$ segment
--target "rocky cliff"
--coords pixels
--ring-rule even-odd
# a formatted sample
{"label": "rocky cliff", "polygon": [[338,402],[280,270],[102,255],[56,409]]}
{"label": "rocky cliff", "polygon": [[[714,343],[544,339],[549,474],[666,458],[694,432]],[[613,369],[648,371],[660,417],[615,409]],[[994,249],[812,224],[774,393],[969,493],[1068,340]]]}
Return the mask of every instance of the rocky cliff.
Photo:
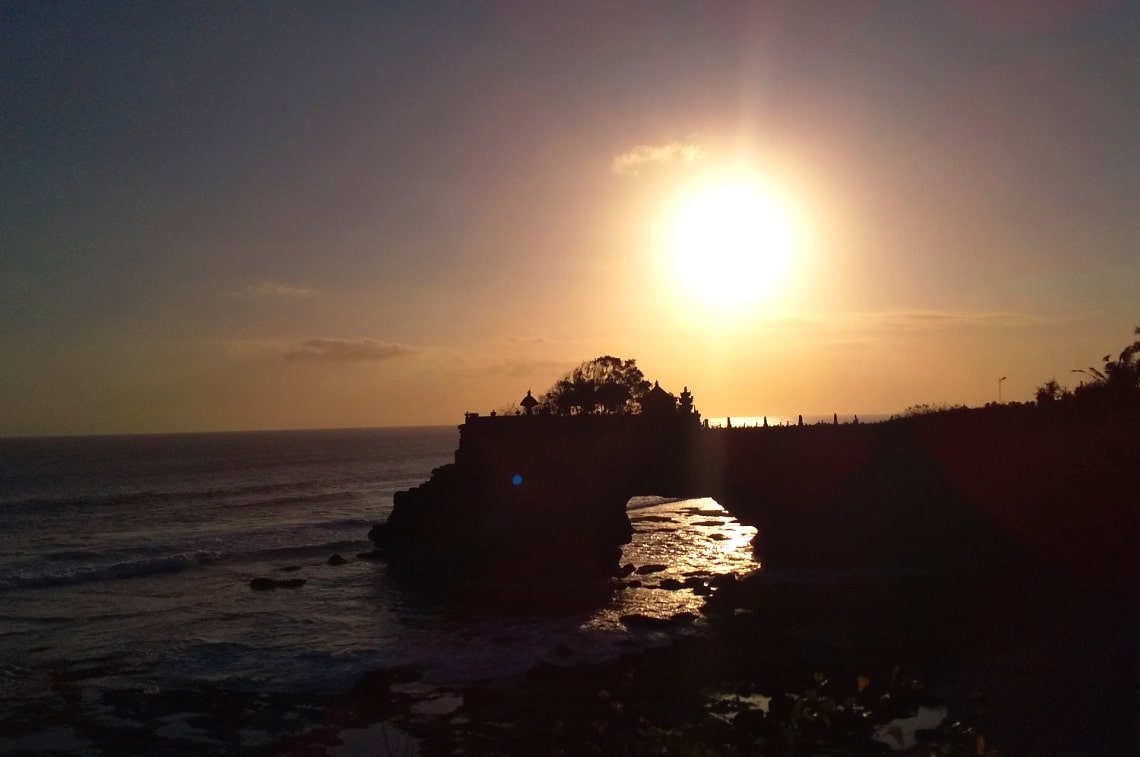
{"label": "rocky cliff", "polygon": [[625,509],[631,495],[675,492],[683,488],[678,474],[700,429],[695,415],[674,414],[662,417],[640,416],[537,416],[469,417],[460,428],[460,444],[453,463],[434,470],[430,479],[416,488],[397,493],[389,520],[370,531],[370,537],[392,565],[427,577],[481,573],[518,575],[520,571],[566,579],[610,576],[618,569],[622,546],[633,534]]}
{"label": "rocky cliff", "polygon": [[605,577],[615,571],[632,530],[624,508],[631,495],[713,496],[740,520],[758,527],[757,555],[765,565],[839,569],[866,565],[968,568],[1017,552],[1035,555],[1069,573],[1118,584],[1137,581],[1136,538],[1140,538],[1134,495],[1140,487],[1140,426],[1133,416],[1054,415],[1024,406],[940,414],[876,424],[742,429],[704,429],[688,415],[469,418],[462,426],[455,462],[439,469],[421,486],[398,494],[390,518],[369,534],[393,566],[426,577],[483,573]]}

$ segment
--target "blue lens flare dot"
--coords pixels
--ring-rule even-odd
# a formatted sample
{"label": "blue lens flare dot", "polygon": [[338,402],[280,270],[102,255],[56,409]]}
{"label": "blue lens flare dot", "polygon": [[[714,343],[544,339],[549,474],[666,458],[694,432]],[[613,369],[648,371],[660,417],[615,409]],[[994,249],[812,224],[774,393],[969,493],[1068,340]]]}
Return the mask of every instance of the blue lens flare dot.
{"label": "blue lens flare dot", "polygon": [[514,486],[519,486],[522,484],[523,478],[520,474],[514,474],[511,479],[511,481]]}

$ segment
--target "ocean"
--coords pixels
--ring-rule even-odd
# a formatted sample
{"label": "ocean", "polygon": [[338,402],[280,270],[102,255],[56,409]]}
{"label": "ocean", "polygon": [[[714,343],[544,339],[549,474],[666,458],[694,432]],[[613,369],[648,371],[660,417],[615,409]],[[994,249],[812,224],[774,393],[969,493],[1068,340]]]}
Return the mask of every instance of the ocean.
{"label": "ocean", "polygon": [[[142,752],[233,753],[280,743],[284,730],[299,733],[320,714],[305,708],[305,698],[348,690],[366,671],[410,666],[419,670],[425,703],[450,686],[522,673],[539,662],[592,661],[625,652],[632,646],[668,643],[671,631],[626,625],[621,619],[635,613],[660,618],[698,610],[702,599],[688,588],[663,590],[661,580],[756,570],[749,543],[755,530],[740,524],[712,500],[663,501],[650,492],[629,502],[635,540],[624,549],[623,562],[660,566],[637,587],[614,591],[608,604],[563,616],[487,613],[414,592],[387,580],[384,562],[356,558],[371,549],[366,532],[389,513],[394,493],[426,481],[433,468],[452,461],[459,433],[450,427],[332,430],[0,440],[0,752],[51,750],[93,754]],[[247,707],[272,695],[296,708],[266,726],[221,736],[193,720],[205,691],[247,696]],[[303,587],[260,592],[248,586],[254,578],[302,579]],[[144,703],[182,692],[178,712],[149,713]],[[327,564],[334,552],[350,561],[342,566]]]}

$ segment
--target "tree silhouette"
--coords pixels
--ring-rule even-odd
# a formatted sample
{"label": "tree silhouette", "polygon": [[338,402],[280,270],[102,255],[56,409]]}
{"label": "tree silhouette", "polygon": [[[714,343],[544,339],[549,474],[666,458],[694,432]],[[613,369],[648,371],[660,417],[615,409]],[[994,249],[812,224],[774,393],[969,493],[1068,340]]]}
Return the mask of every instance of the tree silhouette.
{"label": "tree silhouette", "polygon": [[640,411],[636,401],[647,392],[650,385],[633,359],[623,359],[612,356],[603,356],[584,362],[561,378],[546,392],[541,401],[541,406],[547,412],[563,415],[577,414],[634,413]]}
{"label": "tree silhouette", "polygon": [[[1101,370],[1091,366],[1086,370],[1075,371],[1091,377],[1092,381],[1081,385],[1074,394],[1079,398],[1111,401],[1140,399],[1140,338],[1125,347],[1115,360],[1109,353],[1102,358],[1104,365]],[[1136,327],[1133,332],[1134,336],[1140,337],[1140,327]]]}
{"label": "tree silhouette", "polygon": [[1066,399],[1072,396],[1071,392],[1060,385],[1054,377],[1036,389],[1035,398],[1038,405],[1044,405]]}

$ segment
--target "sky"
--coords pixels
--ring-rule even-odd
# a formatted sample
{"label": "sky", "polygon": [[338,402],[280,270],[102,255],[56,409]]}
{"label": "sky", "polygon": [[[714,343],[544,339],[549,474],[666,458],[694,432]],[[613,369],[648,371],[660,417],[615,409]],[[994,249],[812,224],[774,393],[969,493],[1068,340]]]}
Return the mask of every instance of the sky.
{"label": "sky", "polygon": [[[647,376],[675,394],[687,385],[705,416],[893,413],[918,403],[979,405],[998,399],[1024,401],[1049,377],[1073,387],[1082,369],[1131,342],[1140,311],[1140,3],[1074,0],[597,2],[54,2],[0,2],[0,436],[453,424],[541,392],[578,363],[603,354],[635,359]],[[780,271],[761,283],[733,268],[679,268],[675,220],[697,195],[734,183],[760,188],[778,210],[786,241]]]}

